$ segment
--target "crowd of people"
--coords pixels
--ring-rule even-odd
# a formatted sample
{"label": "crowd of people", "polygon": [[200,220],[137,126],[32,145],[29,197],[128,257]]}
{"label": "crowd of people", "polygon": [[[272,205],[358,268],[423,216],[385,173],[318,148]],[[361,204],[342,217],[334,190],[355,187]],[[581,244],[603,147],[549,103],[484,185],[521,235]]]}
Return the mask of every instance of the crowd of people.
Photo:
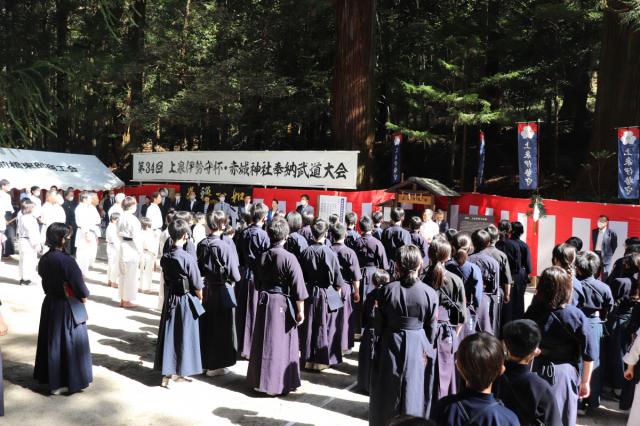
{"label": "crowd of people", "polygon": [[[50,188],[42,205],[38,187],[22,198],[16,215],[8,193],[10,183],[0,180],[0,205],[10,222],[16,219],[20,256],[20,284],[29,285],[39,273],[46,296],[43,303],[34,376],[55,394],[76,392],[92,383],[92,373],[84,304],[89,294],[84,280],[95,259],[99,239],[105,238],[108,258],[107,284],[117,288],[121,308],[134,308],[138,292],[150,293],[153,270],[162,271],[158,303],[161,314],[154,369],[162,374],[161,385],[169,389],[174,381],[190,381],[192,375],[224,376],[239,358],[249,359],[246,381],[255,391],[272,396],[284,395],[300,387],[300,369],[321,371],[343,362],[359,339],[358,390],[370,396],[369,420],[372,425],[396,424],[407,418],[445,425],[515,425],[520,424],[575,425],[579,409],[589,413],[598,408],[605,386],[630,413],[629,425],[640,424],[640,392],[633,393],[639,378],[640,339],[633,340],[640,325],[640,238],[626,239],[624,257],[612,262],[618,239],[603,215],[593,233],[593,250],[586,250],[576,236],[553,248],[553,266],[540,272],[532,303],[527,307],[524,298],[532,269],[529,248],[522,240],[523,224],[504,220],[469,234],[448,228],[443,212],[426,209],[421,216],[406,217],[403,208],[392,208],[388,222],[380,211],[358,218],[354,212],[319,219],[305,194],[293,212],[279,212],[277,199],[269,207],[246,196],[240,206],[230,206],[222,195],[218,201],[169,198],[166,188],[153,193],[144,208],[138,208],[136,198],[122,194],[81,192],[75,205],[75,190]],[[0,318],[0,335],[7,330]]]}

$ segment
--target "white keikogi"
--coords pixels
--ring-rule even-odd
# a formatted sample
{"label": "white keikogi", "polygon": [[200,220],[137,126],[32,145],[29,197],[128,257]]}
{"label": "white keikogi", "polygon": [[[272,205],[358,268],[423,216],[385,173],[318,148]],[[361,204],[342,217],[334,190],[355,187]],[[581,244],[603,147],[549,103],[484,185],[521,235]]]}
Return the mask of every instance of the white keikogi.
{"label": "white keikogi", "polygon": [[158,205],[152,202],[147,208],[146,215],[147,218],[151,219],[152,223],[151,227],[154,231],[162,229],[163,225],[162,213]]}
{"label": "white keikogi", "polygon": [[20,255],[19,262],[19,272],[21,285],[25,281],[28,283],[32,281],[36,275],[37,265],[37,255],[41,248],[41,236],[38,222],[32,213],[22,215],[18,218],[17,229],[19,240]]}
{"label": "white keikogi", "polygon": [[120,270],[120,277],[118,285],[120,300],[126,302],[131,302],[135,300],[137,296],[139,280],[139,264],[143,250],[142,243],[142,233],[140,221],[134,214],[136,210],[136,205],[134,202],[133,205],[124,211],[118,221],[117,227],[120,240],[119,260]]}
{"label": "white keikogi", "polygon": [[[51,203],[48,201],[42,205],[41,212],[41,220],[42,226],[41,230],[42,238],[42,242],[46,241],[46,233],[49,226],[53,223],[59,222],[62,223],[66,223],[66,214],[63,207],[57,203]],[[45,248],[44,252],[48,251],[48,248]]]}
{"label": "white keikogi", "polygon": [[100,227],[101,219],[96,207],[91,204],[92,197],[84,193],[81,197],[81,203],[75,208],[75,218],[78,229],[75,241],[75,245],[77,249],[76,256],[76,260],[84,276],[86,276],[90,267],[95,261],[97,252],[98,240],[100,233]]}

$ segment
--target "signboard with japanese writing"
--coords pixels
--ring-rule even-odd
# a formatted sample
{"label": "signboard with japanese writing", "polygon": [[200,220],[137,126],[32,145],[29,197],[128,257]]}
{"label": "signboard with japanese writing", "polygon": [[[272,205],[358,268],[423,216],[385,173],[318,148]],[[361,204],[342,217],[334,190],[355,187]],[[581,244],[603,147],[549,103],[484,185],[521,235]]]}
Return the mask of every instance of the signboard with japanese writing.
{"label": "signboard with japanese writing", "polygon": [[198,200],[204,200],[207,196],[213,204],[217,202],[220,194],[225,194],[225,201],[230,204],[235,206],[239,204],[243,201],[245,195],[252,195],[252,186],[243,186],[219,184],[205,184],[185,183],[181,185],[181,194],[184,199],[187,199],[190,192],[195,192]]}
{"label": "signboard with japanese writing", "polygon": [[618,197],[624,199],[635,199],[639,198],[639,159],[640,129],[636,127],[618,129]]}
{"label": "signboard with japanese writing", "polygon": [[0,179],[8,179],[11,187],[21,189],[36,186],[47,189],[54,185],[65,189],[69,187],[82,190],[101,190],[112,189],[124,186],[123,182],[116,176],[96,157],[92,155],[86,155],[50,152],[5,148],[0,148]]}
{"label": "signboard with japanese writing", "polygon": [[400,203],[417,204],[426,205],[430,206],[434,204],[434,199],[433,195],[424,193],[398,193],[397,198],[397,202]]}
{"label": "signboard with japanese writing", "polygon": [[528,122],[524,123],[518,123],[518,146],[519,168],[519,190],[532,190],[537,189],[538,183],[537,143],[538,131],[538,124],[535,122]]}
{"label": "signboard with japanese writing", "polygon": [[167,182],[208,182],[260,186],[313,187],[349,189],[355,189],[357,178],[357,151],[172,151],[174,152],[134,153],[133,181],[148,182],[158,181]]}
{"label": "signboard with japanese writing", "polygon": [[347,198],[342,196],[338,196],[320,195],[318,201],[318,217],[327,220],[332,213],[338,215],[340,221],[344,223],[344,217],[347,210]]}
{"label": "signboard with japanese writing", "polygon": [[487,228],[490,224],[494,224],[495,220],[493,216],[473,215],[463,215],[459,217],[458,230],[461,232],[466,232],[470,234],[479,229],[483,229]]}

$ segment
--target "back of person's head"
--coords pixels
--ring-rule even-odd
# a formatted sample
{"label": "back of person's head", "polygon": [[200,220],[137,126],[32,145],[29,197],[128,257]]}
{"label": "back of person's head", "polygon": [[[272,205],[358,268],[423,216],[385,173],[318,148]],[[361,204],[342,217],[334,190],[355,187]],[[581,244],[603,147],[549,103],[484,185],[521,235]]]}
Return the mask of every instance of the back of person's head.
{"label": "back of person's head", "polygon": [[40,187],[38,186],[32,186],[30,189],[31,194],[33,194],[40,190]]}
{"label": "back of person's head", "polygon": [[504,370],[504,347],[502,342],[492,335],[484,332],[480,332],[469,336],[463,339],[459,346],[456,356],[456,366],[468,388],[475,391],[483,391],[491,386],[494,381],[501,375]]}
{"label": "back of person's head", "polygon": [[401,247],[398,252],[396,263],[396,268],[401,278],[416,278],[420,270],[423,261],[421,253],[419,248],[413,244],[409,244]]}
{"label": "back of person's head", "polygon": [[368,216],[364,215],[360,218],[359,225],[360,229],[362,233],[364,233],[371,232],[373,228],[373,224],[372,219]]}
{"label": "back of person's head", "polygon": [[624,253],[625,256],[637,253],[640,253],[640,244],[632,244],[634,245],[627,246]]}
{"label": "back of person's head", "polygon": [[90,200],[91,196],[89,192],[87,191],[82,191],[79,196],[79,199],[80,203],[86,203]]}
{"label": "back of person's head", "polygon": [[491,237],[487,231],[483,229],[478,230],[474,231],[471,237],[472,243],[476,252],[480,252],[489,246],[491,241]]}
{"label": "back of person's head", "polygon": [[452,242],[458,232],[458,230],[454,228],[448,228],[443,234],[450,243],[451,245],[452,243]]}
{"label": "back of person's head", "polygon": [[123,211],[132,211],[134,207],[135,207],[137,203],[135,198],[131,196],[127,196],[122,203],[122,207]]}
{"label": "back of person's head", "polygon": [[304,214],[303,212],[302,218],[303,226],[312,225],[314,222],[315,218],[313,214],[309,212],[305,212]]}
{"label": "back of person's head", "polygon": [[512,225],[510,221],[504,219],[499,221],[498,226],[498,232],[504,236],[507,236],[511,234],[512,230]]}
{"label": "back of person's head", "polygon": [[377,269],[372,275],[372,281],[375,287],[379,287],[389,283],[390,279],[390,274],[386,271],[381,269]]}
{"label": "back of person's head", "polygon": [[71,226],[64,224],[66,223],[56,222],[48,226],[46,233],[46,240],[45,245],[52,249],[62,248],[65,244],[71,237],[73,232]]}
{"label": "back of person's head", "polygon": [[151,229],[152,225],[152,221],[150,218],[146,217],[141,217],[140,219],[140,223],[143,230]]}
{"label": "back of person's head", "polygon": [[202,212],[195,212],[194,215],[194,221],[195,223],[199,223],[205,220],[205,214]]}
{"label": "back of person's head", "polygon": [[452,256],[455,261],[460,265],[464,264],[467,260],[469,255],[473,250],[471,242],[471,238],[469,234],[465,232],[457,232],[451,241],[452,249]]}
{"label": "back of person's head", "polygon": [[169,209],[169,210],[166,215],[165,219],[165,223],[168,225],[173,221],[177,213],[175,209]]}
{"label": "back of person's head", "polygon": [[110,216],[110,222],[115,223],[117,223],[121,215],[119,212],[113,212]]}
{"label": "back of person's head", "polygon": [[579,238],[575,236],[571,237],[565,241],[565,244],[567,244],[574,247],[576,251],[581,251],[583,246],[583,241]]}
{"label": "back of person's head", "polygon": [[371,218],[372,220],[374,225],[376,225],[380,224],[383,220],[384,216],[382,212],[378,211],[376,211],[372,213]]}
{"label": "back of person's head", "polygon": [[558,309],[562,307],[570,301],[572,296],[572,275],[564,269],[558,266],[552,266],[543,271],[538,282],[534,298],[534,302],[542,304],[550,309]]}
{"label": "back of person's head", "polygon": [[521,237],[524,233],[524,227],[522,223],[518,221],[515,221],[511,223],[511,235],[513,239],[520,239]]}
{"label": "back of person's head", "polygon": [[35,203],[26,197],[21,203],[21,211],[23,215],[31,214],[33,211],[35,207]]}
{"label": "back of person's head", "polygon": [[329,226],[327,222],[323,219],[317,218],[319,219],[316,219],[311,227],[312,234],[315,240],[317,241],[326,236]]}
{"label": "back of person's head", "polygon": [[292,211],[287,214],[286,219],[288,223],[289,229],[291,233],[299,231],[302,227],[302,216],[296,211]]}
{"label": "back of person's head", "polygon": [[182,219],[175,218],[171,223],[168,228],[171,239],[175,242],[189,235],[189,231],[190,227],[188,222]]}
{"label": "back of person's head", "polygon": [[227,219],[226,215],[223,211],[217,210],[209,213],[207,217],[207,224],[209,228],[210,228],[212,232],[224,231],[226,227],[227,223]]}
{"label": "back of person's head", "polygon": [[450,259],[451,253],[451,246],[448,241],[440,239],[435,239],[429,244],[428,255],[430,262],[430,267],[427,276],[427,283],[436,289],[441,289],[445,282],[445,262]]}
{"label": "back of person's head", "polygon": [[539,328],[534,321],[526,319],[521,319],[509,322],[503,327],[502,336],[506,349],[511,357],[519,361],[527,358],[535,353],[539,346],[541,341],[541,333]]}
{"label": "back of person's head", "polygon": [[391,221],[395,223],[403,221],[405,216],[405,212],[403,208],[401,207],[396,207],[391,210],[390,217],[391,217]]}
{"label": "back of person's head", "polygon": [[177,211],[175,215],[174,220],[183,220],[189,224],[192,224],[193,220],[193,216],[191,212],[185,211]]}
{"label": "back of person's head", "polygon": [[634,245],[640,245],[640,238],[636,237],[630,237],[626,239],[624,243],[625,247],[628,247]]}
{"label": "back of person's head", "polygon": [[234,224],[236,225],[228,225],[224,230],[224,235],[230,237],[228,238],[233,238],[238,231],[239,233],[242,229],[242,225],[239,223]]}
{"label": "back of person's head", "polygon": [[272,244],[276,244],[284,240],[288,237],[289,233],[289,227],[287,222],[283,219],[276,219],[271,222],[267,228],[267,232]]}
{"label": "back of person's head", "polygon": [[594,276],[598,271],[600,267],[600,260],[597,254],[591,251],[585,251],[579,253],[577,257],[575,262],[576,276],[580,279],[585,279]]}
{"label": "back of person's head", "polygon": [[490,237],[490,241],[492,244],[498,241],[500,236],[500,233],[498,229],[495,225],[491,224],[487,226],[486,230]]}
{"label": "back of person's head", "polygon": [[328,219],[329,226],[331,226],[338,222],[339,222],[339,217],[337,214],[333,213],[329,215],[327,221]]}
{"label": "back of person's head", "polygon": [[267,206],[263,203],[257,203],[252,205],[251,210],[251,218],[253,222],[253,223],[257,223],[265,219],[267,215],[269,210]]}
{"label": "back of person's head", "polygon": [[345,239],[347,229],[345,225],[346,224],[340,223],[342,222],[338,222],[329,228],[329,233],[332,239],[332,241],[337,242]]}
{"label": "back of person's head", "polygon": [[412,216],[409,221],[409,226],[412,231],[418,231],[420,228],[422,224],[422,220],[417,216]]}
{"label": "back of person's head", "polygon": [[568,273],[573,274],[574,270],[574,265],[577,253],[575,247],[566,243],[564,243],[555,246],[552,252],[552,262],[554,266],[558,266],[567,271]]}
{"label": "back of person's head", "polygon": [[357,222],[357,214],[354,212],[347,212],[345,215],[345,223],[347,227],[355,226]]}

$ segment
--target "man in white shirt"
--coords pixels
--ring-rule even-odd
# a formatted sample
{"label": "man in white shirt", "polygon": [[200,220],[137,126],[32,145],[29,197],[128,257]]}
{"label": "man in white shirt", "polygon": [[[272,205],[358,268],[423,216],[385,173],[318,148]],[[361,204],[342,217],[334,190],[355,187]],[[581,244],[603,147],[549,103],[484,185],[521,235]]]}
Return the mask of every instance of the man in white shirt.
{"label": "man in white shirt", "polygon": [[9,193],[10,182],[3,178],[0,182],[0,263],[4,250],[4,244],[8,237],[6,236],[7,222],[6,220],[7,214],[13,214],[14,210]]}
{"label": "man in white shirt", "polygon": [[419,232],[426,241],[430,243],[434,237],[440,233],[440,228],[438,224],[432,220],[434,212],[430,209],[425,209],[423,213],[422,219],[422,223],[420,227]]}
{"label": "man in white shirt", "polygon": [[163,199],[158,191],[152,193],[151,198],[151,203],[148,207],[146,211],[146,217],[151,219],[152,223],[151,228],[155,231],[161,230],[163,226],[163,222],[162,213],[159,205]]}
{"label": "man in white shirt", "polygon": [[76,259],[82,273],[86,277],[90,267],[95,261],[97,250],[98,240],[100,233],[100,228],[101,218],[94,204],[94,200],[97,200],[97,195],[92,192],[83,192],[80,196],[80,204],[76,207],[75,214],[77,229],[77,236],[75,242],[76,250]]}
{"label": "man in white shirt", "polygon": [[[47,194],[46,202],[43,205],[41,209],[41,221],[42,225],[41,232],[43,242],[46,241],[46,233],[49,226],[54,222],[66,223],[66,215],[64,209],[59,203],[57,190],[50,190]],[[44,246],[43,252],[48,251],[48,247]]]}

